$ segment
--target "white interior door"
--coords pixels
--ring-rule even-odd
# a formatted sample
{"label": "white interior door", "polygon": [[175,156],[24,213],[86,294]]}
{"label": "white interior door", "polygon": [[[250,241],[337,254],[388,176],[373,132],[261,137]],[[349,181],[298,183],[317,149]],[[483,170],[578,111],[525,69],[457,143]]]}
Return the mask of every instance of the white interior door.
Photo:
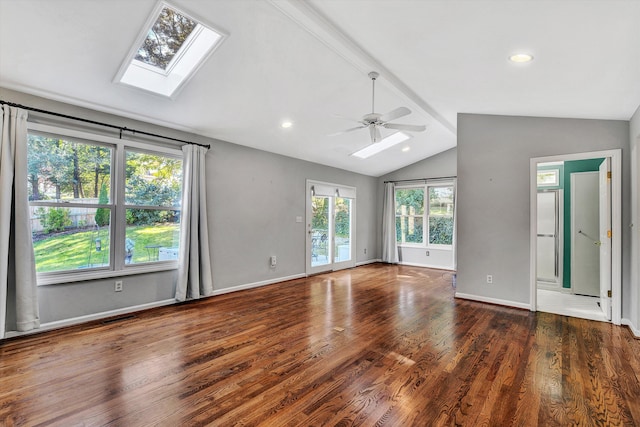
{"label": "white interior door", "polygon": [[571,235],[572,239],[571,250],[571,285],[573,294],[593,296],[600,296],[599,214],[599,172],[582,172],[571,174],[571,221],[572,230]]}
{"label": "white interior door", "polygon": [[610,158],[605,158],[600,167],[599,172],[599,238],[600,248],[599,252],[600,278],[600,305],[607,319],[611,321],[612,315],[611,296],[610,298],[612,271],[611,244],[611,175]]}
{"label": "white interior door", "polygon": [[355,188],[307,180],[307,211],[306,220],[307,228],[306,232],[307,246],[307,274],[312,274],[354,267],[355,263]]}

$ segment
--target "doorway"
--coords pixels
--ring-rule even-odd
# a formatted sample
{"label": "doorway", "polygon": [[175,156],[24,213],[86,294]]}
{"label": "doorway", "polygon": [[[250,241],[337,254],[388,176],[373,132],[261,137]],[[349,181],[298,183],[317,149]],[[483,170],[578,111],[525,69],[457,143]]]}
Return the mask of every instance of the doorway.
{"label": "doorway", "polygon": [[355,225],[356,191],[354,187],[309,180],[307,180],[306,241],[306,256],[307,260],[306,269],[307,275],[355,267]]}
{"label": "doorway", "polygon": [[[604,151],[545,157],[531,159],[530,199],[531,203],[530,220],[531,235],[530,239],[531,269],[530,279],[531,289],[531,310],[552,312],[557,314],[621,323],[621,150]],[[559,207],[565,207],[565,212],[556,214],[557,222],[551,221],[550,211],[557,212]],[[557,239],[553,237],[562,225],[565,231],[558,231]],[[554,174],[556,181],[550,184]]]}

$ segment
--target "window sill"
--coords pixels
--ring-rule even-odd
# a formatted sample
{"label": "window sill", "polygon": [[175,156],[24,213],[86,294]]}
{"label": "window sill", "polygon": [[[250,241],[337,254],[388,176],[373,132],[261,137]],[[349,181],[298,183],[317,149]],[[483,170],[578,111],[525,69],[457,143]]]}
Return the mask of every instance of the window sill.
{"label": "window sill", "polygon": [[83,273],[65,273],[50,275],[38,276],[37,281],[37,286],[43,286],[60,284],[87,281],[98,280],[119,277],[158,272],[174,270],[178,270],[178,265],[177,261],[171,261],[135,266],[127,266],[125,269],[117,271],[107,270],[99,270]]}
{"label": "window sill", "polygon": [[439,245],[405,244],[397,244],[398,248],[419,249],[434,250],[451,251],[453,250],[453,246],[449,245]]}

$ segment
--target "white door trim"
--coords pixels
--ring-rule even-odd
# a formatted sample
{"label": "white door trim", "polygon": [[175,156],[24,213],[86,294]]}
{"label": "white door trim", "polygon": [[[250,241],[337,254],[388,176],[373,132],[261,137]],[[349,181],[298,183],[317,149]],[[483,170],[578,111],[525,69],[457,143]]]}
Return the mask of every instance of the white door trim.
{"label": "white door trim", "polygon": [[621,325],[622,263],[622,149],[608,150],[530,158],[530,275],[529,279],[530,285],[530,311],[537,311],[537,276],[536,272],[537,252],[537,164],[547,162],[581,160],[605,157],[611,158],[612,183],[611,187],[612,215],[612,302],[612,324]]}

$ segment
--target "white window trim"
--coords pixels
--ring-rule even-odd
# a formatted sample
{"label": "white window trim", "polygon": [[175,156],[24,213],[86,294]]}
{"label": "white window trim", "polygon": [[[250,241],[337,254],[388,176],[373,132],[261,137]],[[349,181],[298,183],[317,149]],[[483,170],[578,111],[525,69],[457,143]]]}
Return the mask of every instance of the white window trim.
{"label": "white window trim", "polygon": [[[124,160],[125,150],[129,148],[174,156],[182,159],[182,152],[180,148],[167,147],[114,138],[107,136],[58,126],[54,126],[40,123],[28,122],[26,130],[83,140],[89,142],[104,143],[114,147],[114,154],[112,160],[112,176],[124,177]],[[37,273],[37,282],[38,286],[104,279],[109,278],[173,270],[178,269],[178,260],[158,261],[147,263],[125,264],[123,259],[116,256],[111,267],[97,268],[85,271],[69,271]],[[111,204],[116,220],[112,222],[114,228],[111,232],[114,246],[124,247],[124,241],[126,222],[117,220],[125,217],[126,208],[124,194],[125,179],[119,179],[111,190]],[[66,208],[74,203],[63,203]],[[144,206],[153,210],[156,206]],[[172,210],[171,206],[165,209]]]}
{"label": "white window trim", "polygon": [[[429,203],[428,192],[429,187],[453,187],[455,192],[455,184],[453,180],[437,180],[431,181],[427,180],[424,184],[413,184],[396,186],[394,193],[394,205],[395,203],[395,191],[405,189],[423,189],[425,197],[424,198],[425,203],[423,215],[400,215],[401,216],[406,216],[423,217],[423,243],[397,242],[397,246],[401,248],[415,248],[435,250],[453,250],[453,242],[451,245],[433,244],[429,244],[429,236],[428,232],[429,228]],[[397,213],[396,217],[400,216]]]}

